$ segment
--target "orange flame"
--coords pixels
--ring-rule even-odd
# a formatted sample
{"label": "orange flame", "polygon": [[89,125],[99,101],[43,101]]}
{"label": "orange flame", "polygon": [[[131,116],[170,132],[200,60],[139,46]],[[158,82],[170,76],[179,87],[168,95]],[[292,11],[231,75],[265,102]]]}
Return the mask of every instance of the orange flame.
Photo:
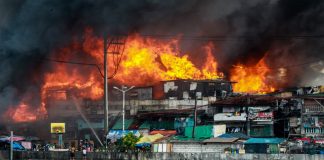
{"label": "orange flame", "polygon": [[34,121],[38,118],[37,117],[35,113],[31,111],[30,107],[26,104],[22,102],[18,106],[14,107],[10,107],[8,111],[6,112],[7,118],[11,118],[12,119],[16,122],[29,122]]}
{"label": "orange flame", "polygon": [[98,76],[95,72],[91,72],[90,74],[86,74],[82,73],[82,69],[75,68],[71,71],[68,70],[64,64],[59,64],[52,73],[45,74],[45,83],[42,87],[42,93],[41,95],[44,102],[47,92],[48,91],[52,89],[64,89],[66,90],[73,89],[77,90],[77,94],[81,97],[85,97],[93,99],[98,99],[102,97],[103,93],[102,84]]}
{"label": "orange flame", "polygon": [[118,73],[114,79],[120,83],[135,85],[152,84],[163,80],[184,79],[216,79],[222,77],[222,73],[217,72],[217,64],[211,53],[211,47],[209,53],[207,50],[207,58],[206,63],[203,69],[200,69],[192,62],[187,54],[182,55],[178,48],[178,39],[174,39],[168,42],[164,42],[155,40],[149,38],[145,39],[137,35],[128,38],[126,47],[124,52],[125,56],[122,61],[120,69]]}
{"label": "orange flame", "polygon": [[270,70],[265,62],[264,58],[262,58],[256,65],[252,66],[246,66],[239,64],[235,66],[234,67],[231,71],[231,81],[238,82],[234,84],[233,83],[233,88],[234,92],[258,93],[262,94],[270,92],[272,92],[276,89],[273,86],[268,83],[267,82],[267,74],[268,74]]}
{"label": "orange flame", "polygon": [[224,77],[223,73],[217,71],[218,65],[216,60],[212,53],[215,48],[213,44],[211,43],[210,43],[203,48],[206,50],[207,55],[206,62],[203,67],[202,74],[203,74],[205,79],[212,79]]}
{"label": "orange flame", "polygon": [[[213,55],[214,46],[210,43],[204,47],[206,58],[205,63],[202,67],[197,67],[191,60],[189,54],[184,54],[179,51],[178,46],[179,39],[174,39],[167,41],[158,40],[150,38],[144,38],[137,35],[127,37],[125,48],[118,71],[113,80],[118,83],[128,85],[151,85],[163,80],[182,79],[216,79],[224,76],[223,74],[217,71],[217,63]],[[48,98],[52,98],[60,100],[68,99],[66,93],[71,92],[77,97],[83,98],[98,99],[102,98],[103,94],[103,78],[96,68],[87,66],[72,66],[71,64],[55,63],[51,63],[51,71],[44,74],[44,81],[39,93],[41,100],[35,116],[31,115],[33,108],[26,103],[22,103],[20,106],[10,108],[11,117],[16,122],[27,122],[37,120],[38,116],[47,114],[46,107]],[[102,70],[103,58],[103,38],[94,36],[91,29],[86,29],[83,41],[73,41],[70,46],[60,49],[54,54],[59,60],[74,61],[81,61],[98,64]],[[113,55],[108,55],[109,73],[113,72],[115,68],[115,60]]]}

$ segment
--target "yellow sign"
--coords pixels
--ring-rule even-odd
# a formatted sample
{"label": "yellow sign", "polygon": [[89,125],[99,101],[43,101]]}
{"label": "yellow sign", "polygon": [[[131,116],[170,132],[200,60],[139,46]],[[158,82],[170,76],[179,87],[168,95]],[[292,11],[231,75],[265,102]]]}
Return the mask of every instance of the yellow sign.
{"label": "yellow sign", "polygon": [[51,123],[51,133],[58,133],[56,134],[61,133],[65,133],[65,123]]}

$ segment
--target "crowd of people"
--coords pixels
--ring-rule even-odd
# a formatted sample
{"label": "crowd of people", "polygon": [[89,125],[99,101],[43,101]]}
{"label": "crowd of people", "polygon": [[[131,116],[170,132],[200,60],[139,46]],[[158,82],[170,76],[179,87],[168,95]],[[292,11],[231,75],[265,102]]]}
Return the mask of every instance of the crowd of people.
{"label": "crowd of people", "polygon": [[78,151],[82,151],[83,160],[84,159],[86,159],[87,155],[88,152],[92,152],[94,151],[94,147],[93,143],[91,143],[86,139],[84,140],[80,140],[79,146],[78,150],[74,145],[71,145],[70,149],[69,147],[70,155],[70,159],[73,159],[71,160],[75,159],[75,153]]}
{"label": "crowd of people", "polygon": [[71,160],[72,159],[75,159],[76,153],[77,152],[82,152],[82,155],[85,160],[87,156],[87,153],[92,152],[96,151],[95,150],[93,141],[90,141],[86,139],[84,140],[80,140],[78,145],[77,145],[73,143],[69,145],[63,146],[63,147],[58,145],[55,143],[52,144],[48,143],[40,143],[34,142],[31,147],[31,150],[34,151],[46,151],[61,150],[65,150],[65,149],[69,151]]}

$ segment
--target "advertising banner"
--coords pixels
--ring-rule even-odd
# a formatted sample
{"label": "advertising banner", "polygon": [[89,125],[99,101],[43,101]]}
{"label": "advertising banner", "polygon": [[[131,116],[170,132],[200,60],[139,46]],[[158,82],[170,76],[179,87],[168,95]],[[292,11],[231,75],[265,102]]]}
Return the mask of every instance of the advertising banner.
{"label": "advertising banner", "polygon": [[65,123],[51,123],[51,133],[56,134],[58,134],[65,133]]}

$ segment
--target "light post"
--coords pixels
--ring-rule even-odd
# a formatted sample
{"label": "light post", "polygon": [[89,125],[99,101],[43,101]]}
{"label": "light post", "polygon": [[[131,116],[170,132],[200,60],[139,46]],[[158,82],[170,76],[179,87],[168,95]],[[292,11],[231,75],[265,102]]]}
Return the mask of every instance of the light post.
{"label": "light post", "polygon": [[121,89],[115,86],[113,88],[122,92],[123,96],[122,112],[122,131],[124,132],[122,132],[124,135],[125,127],[125,93],[135,87],[136,86],[130,86],[132,87],[128,88],[124,86],[121,87]]}

